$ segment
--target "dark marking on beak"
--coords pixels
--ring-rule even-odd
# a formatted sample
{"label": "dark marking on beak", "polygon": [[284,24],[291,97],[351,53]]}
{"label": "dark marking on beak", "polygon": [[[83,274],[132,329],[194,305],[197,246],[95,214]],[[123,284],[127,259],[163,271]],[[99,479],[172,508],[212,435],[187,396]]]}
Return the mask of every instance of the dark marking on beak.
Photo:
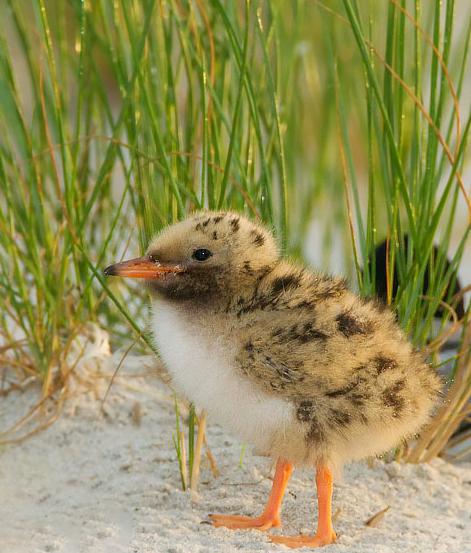
{"label": "dark marking on beak", "polygon": [[116,276],[117,274],[116,265],[110,265],[103,270],[103,274],[106,276]]}

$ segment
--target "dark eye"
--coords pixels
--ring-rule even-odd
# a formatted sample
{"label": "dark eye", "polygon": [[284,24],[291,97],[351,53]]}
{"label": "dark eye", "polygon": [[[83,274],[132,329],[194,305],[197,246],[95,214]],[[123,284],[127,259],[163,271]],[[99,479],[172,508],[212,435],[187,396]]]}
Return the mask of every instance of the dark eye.
{"label": "dark eye", "polygon": [[207,249],[198,249],[193,252],[192,258],[196,260],[201,262],[206,260],[210,258],[212,255],[211,251]]}

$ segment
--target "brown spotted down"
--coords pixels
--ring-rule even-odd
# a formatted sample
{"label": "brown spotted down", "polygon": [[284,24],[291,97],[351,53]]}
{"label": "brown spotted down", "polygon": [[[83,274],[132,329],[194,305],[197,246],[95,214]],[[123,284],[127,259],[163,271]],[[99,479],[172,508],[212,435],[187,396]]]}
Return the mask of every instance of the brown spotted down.
{"label": "brown spotted down", "polygon": [[348,338],[357,335],[363,335],[371,333],[373,330],[372,324],[368,321],[361,320],[357,318],[348,312],[343,312],[336,317],[337,325],[339,332]]}
{"label": "brown spotted down", "polygon": [[427,421],[440,389],[440,380],[421,355],[413,349],[389,308],[374,298],[360,298],[349,289],[345,280],[320,274],[282,258],[273,236],[267,229],[236,213],[204,212],[184,222],[179,234],[171,228],[151,246],[159,260],[176,260],[179,254],[174,245],[184,242],[186,249],[206,247],[214,254],[206,264],[190,264],[187,272],[180,274],[174,285],[160,285],[153,292],[179,300],[195,327],[206,326],[211,341],[227,345],[233,359],[234,371],[257,392],[284,401],[292,414],[290,422],[273,435],[269,455],[287,457],[299,463],[336,462],[381,453],[417,432]]}
{"label": "brown spotted down", "polygon": [[251,230],[252,243],[254,246],[259,247],[263,246],[265,242],[265,238],[263,233],[259,231],[255,230],[253,230],[252,232]]}

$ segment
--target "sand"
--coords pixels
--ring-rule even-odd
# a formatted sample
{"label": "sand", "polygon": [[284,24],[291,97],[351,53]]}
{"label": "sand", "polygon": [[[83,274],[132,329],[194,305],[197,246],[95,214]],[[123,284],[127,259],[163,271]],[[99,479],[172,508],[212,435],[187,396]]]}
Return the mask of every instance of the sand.
{"label": "sand", "polygon": [[[172,437],[175,421],[171,395],[155,376],[137,376],[150,362],[148,358],[128,358],[107,397],[104,415],[96,398],[102,397],[110,374],[120,356],[110,357],[96,394],[85,393],[68,402],[66,412],[48,429],[18,445],[0,447],[0,553],[62,552],[67,553],[156,553],[289,551],[283,547],[270,543],[267,534],[256,531],[232,531],[212,528],[207,522],[207,513],[258,514],[269,492],[271,469],[269,461],[246,452],[240,465],[241,445],[215,423],[209,423],[208,441],[222,475],[215,479],[207,463],[203,463],[199,493],[182,492]],[[396,553],[400,552],[471,553],[471,464],[451,465],[438,459],[430,464],[418,466],[374,461],[372,468],[362,462],[345,467],[343,478],[335,487],[334,508],[338,542],[325,550],[331,553]],[[295,471],[283,507],[283,527],[270,532],[289,534],[313,531],[316,517],[313,475],[310,471]],[[0,421],[2,429],[25,412],[38,396],[34,386],[23,393],[12,393],[0,400]],[[390,508],[374,528],[364,524],[367,519],[386,507]]]}

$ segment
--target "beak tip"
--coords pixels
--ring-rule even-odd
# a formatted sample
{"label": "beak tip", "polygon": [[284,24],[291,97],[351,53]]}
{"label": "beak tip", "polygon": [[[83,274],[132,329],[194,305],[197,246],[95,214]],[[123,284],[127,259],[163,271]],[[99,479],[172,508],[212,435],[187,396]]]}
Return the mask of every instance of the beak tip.
{"label": "beak tip", "polygon": [[114,265],[110,265],[103,270],[103,274],[106,276],[115,276],[117,273]]}

